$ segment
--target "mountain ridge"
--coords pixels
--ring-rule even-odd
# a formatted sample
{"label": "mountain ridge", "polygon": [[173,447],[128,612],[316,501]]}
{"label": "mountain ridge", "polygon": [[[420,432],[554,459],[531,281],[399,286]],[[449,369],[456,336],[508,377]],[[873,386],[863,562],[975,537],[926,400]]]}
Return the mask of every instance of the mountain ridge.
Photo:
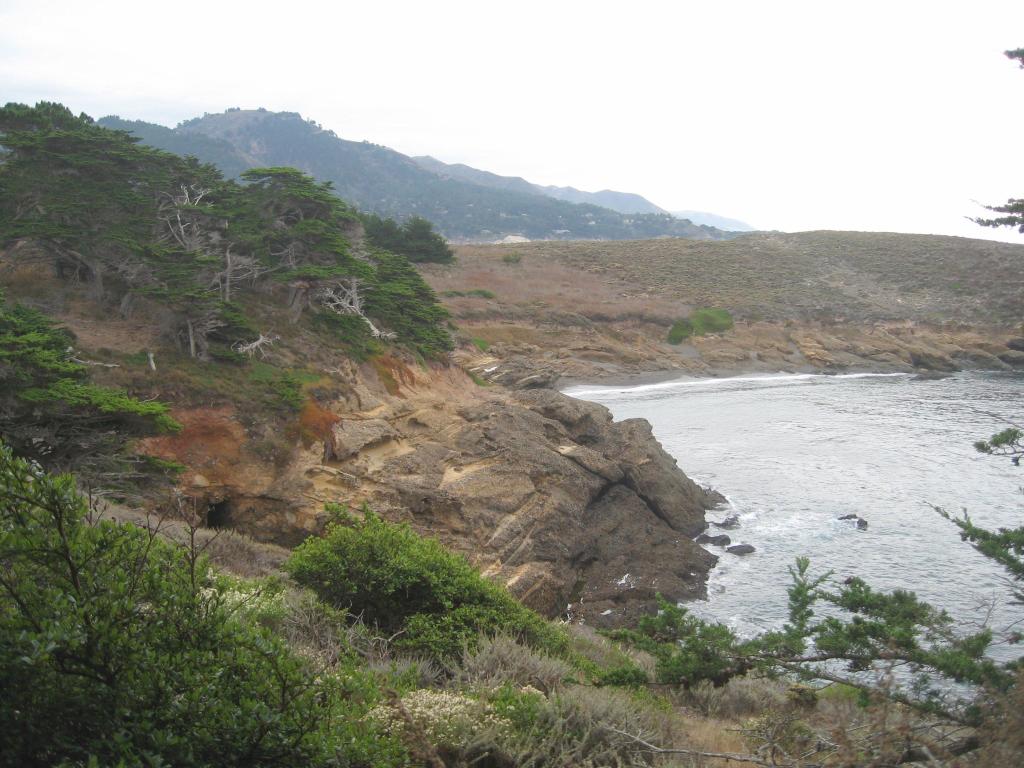
{"label": "mountain ridge", "polygon": [[431,156],[413,156],[413,160],[426,169],[439,174],[495,188],[506,189],[541,195],[571,203],[596,205],[624,214],[668,214],[669,212],[638,194],[607,189],[596,192],[587,192],[571,186],[541,185],[533,183],[521,177],[500,175],[460,163],[446,163]]}
{"label": "mountain ridge", "polygon": [[320,181],[330,181],[338,195],[365,211],[402,220],[418,214],[432,222],[449,240],[456,242],[493,242],[512,235],[534,240],[608,240],[682,237],[701,239],[726,239],[734,235],[712,227],[698,225],[663,214],[627,215],[595,205],[579,205],[518,189],[499,189],[459,179],[443,177],[420,166],[410,157],[378,144],[345,140],[299,113],[235,109],[191,119],[172,129],[109,115],[97,121],[103,126],[128,131],[147,144],[181,154],[191,154],[222,169],[225,173],[260,166],[288,166],[300,169]]}

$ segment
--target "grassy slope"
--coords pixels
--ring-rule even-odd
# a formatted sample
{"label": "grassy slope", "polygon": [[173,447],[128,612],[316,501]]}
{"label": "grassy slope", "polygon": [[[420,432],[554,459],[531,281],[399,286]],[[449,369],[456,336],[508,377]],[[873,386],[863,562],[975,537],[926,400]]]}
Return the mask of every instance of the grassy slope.
{"label": "grassy slope", "polygon": [[[952,237],[879,233],[818,231],[792,234],[754,234],[723,242],[672,239],[620,242],[533,243],[502,246],[466,246],[459,249],[460,260],[467,268],[508,256],[521,258],[519,266],[526,281],[543,281],[544,272],[552,264],[602,276],[610,286],[604,297],[589,293],[590,302],[604,301],[610,305],[631,302],[726,307],[741,320],[817,320],[859,323],[878,321],[960,322],[976,325],[1016,325],[1024,312],[1024,246]],[[562,309],[578,312],[571,289]]]}

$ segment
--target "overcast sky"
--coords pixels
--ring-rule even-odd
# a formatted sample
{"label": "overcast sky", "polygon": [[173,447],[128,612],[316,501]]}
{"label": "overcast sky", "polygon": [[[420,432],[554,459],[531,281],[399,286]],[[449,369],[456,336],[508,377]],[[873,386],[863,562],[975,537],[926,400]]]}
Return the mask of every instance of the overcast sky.
{"label": "overcast sky", "polygon": [[1024,242],[1010,230],[984,230],[964,218],[984,213],[973,201],[996,203],[1024,194],[1024,157],[1019,143],[1024,119],[1024,73],[1001,53],[1024,45],[1024,1],[841,2],[528,2],[384,2],[224,2],[220,0],[160,2],[63,2],[0,0],[0,101],[55,100],[96,117],[112,113],[172,125],[196,115],[236,107],[297,111],[348,139],[366,139],[411,154],[425,154],[540,183],[638,192],[666,209],[699,209],[746,220],[756,226],[790,231],[827,228],[942,233]]}

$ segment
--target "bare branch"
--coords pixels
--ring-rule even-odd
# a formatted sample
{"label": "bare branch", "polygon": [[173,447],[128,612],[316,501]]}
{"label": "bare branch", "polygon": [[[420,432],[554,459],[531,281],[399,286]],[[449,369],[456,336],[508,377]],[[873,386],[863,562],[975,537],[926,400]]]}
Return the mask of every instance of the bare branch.
{"label": "bare branch", "polygon": [[345,281],[340,281],[320,287],[314,296],[323,307],[338,314],[358,316],[367,324],[374,338],[389,340],[395,338],[396,333],[379,330],[363,311],[363,299],[359,292],[360,282],[358,278],[353,277]]}
{"label": "bare branch", "polygon": [[246,354],[251,358],[258,352],[262,360],[266,357],[267,351],[280,337],[274,334],[268,335],[261,333],[256,340],[246,343],[241,341],[237,341],[232,345],[232,349],[241,354]]}
{"label": "bare branch", "polygon": [[75,351],[73,347],[68,347],[66,351],[69,361],[83,365],[110,368],[117,368],[121,365],[112,363],[105,363],[97,361],[88,360],[80,358],[75,355]]}

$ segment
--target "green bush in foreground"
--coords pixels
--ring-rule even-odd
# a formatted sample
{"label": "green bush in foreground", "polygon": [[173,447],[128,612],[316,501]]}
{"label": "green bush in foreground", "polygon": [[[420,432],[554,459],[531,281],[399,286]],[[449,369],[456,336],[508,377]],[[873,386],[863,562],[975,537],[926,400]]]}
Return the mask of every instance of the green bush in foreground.
{"label": "green bush in foreground", "polygon": [[178,547],[139,527],[107,521],[90,522],[91,511],[69,476],[49,477],[0,444],[0,678],[0,750],[7,765],[91,765],[260,766],[325,764],[330,741],[324,737],[338,712],[331,682],[318,683],[312,670],[279,639],[245,619],[226,582],[215,577],[195,551]]}
{"label": "green bush in foreground", "polygon": [[309,539],[294,551],[285,567],[297,583],[313,590],[322,600],[378,626],[386,635],[395,635],[395,647],[442,658],[454,658],[478,641],[480,635],[502,632],[518,635],[531,645],[559,654],[567,646],[564,636],[535,613],[518,603],[504,588],[483,578],[464,558],[445,549],[437,540],[419,536],[406,525],[391,524],[367,510],[362,519],[345,517],[329,526],[323,537]]}

